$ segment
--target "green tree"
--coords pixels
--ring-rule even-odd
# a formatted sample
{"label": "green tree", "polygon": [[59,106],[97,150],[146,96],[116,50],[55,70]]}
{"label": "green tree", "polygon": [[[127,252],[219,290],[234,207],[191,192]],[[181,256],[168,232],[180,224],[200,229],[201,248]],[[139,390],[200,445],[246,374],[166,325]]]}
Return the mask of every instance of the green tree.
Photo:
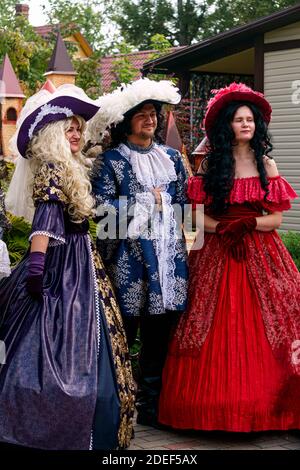
{"label": "green tree", "polygon": [[51,49],[48,43],[36,33],[25,17],[21,16],[14,16],[10,18],[10,23],[5,24],[5,21],[0,27],[0,57],[2,60],[6,52],[9,56],[16,74],[22,85],[25,94],[29,95],[36,91],[36,89],[44,80],[44,73],[51,54]]}
{"label": "green tree", "polygon": [[11,24],[12,17],[15,15],[15,9],[16,1],[14,0],[1,0],[0,3],[0,28],[7,26]]}
{"label": "green tree", "polygon": [[111,18],[120,26],[120,31],[126,42],[128,42],[141,50],[150,48],[151,37],[158,33],[159,33],[170,39],[170,28],[169,24],[173,21],[174,10],[171,3],[167,0],[139,0],[135,2],[128,0],[118,0],[116,3],[116,10]]}
{"label": "green tree", "polygon": [[76,85],[84,89],[89,96],[94,99],[101,95],[101,89],[99,69],[99,58],[93,54],[90,58],[84,60],[78,59],[73,60],[74,67],[77,73],[76,80]]}
{"label": "green tree", "polygon": [[229,0],[208,0],[211,12],[205,19],[203,35],[206,37],[220,33],[239,25],[243,25],[260,17],[268,15],[279,10],[293,5],[299,3],[299,0],[249,0],[245,2],[242,0],[236,0],[233,2]]}
{"label": "green tree", "polygon": [[151,37],[157,34],[161,34],[167,38],[172,44],[189,45],[194,39],[199,37],[207,8],[205,0],[177,0],[176,2],[169,0],[137,0],[133,2],[130,0],[118,0],[116,3],[116,13],[114,13],[113,18],[119,26],[121,33],[126,40],[135,46],[140,49],[150,49],[151,45]]}
{"label": "green tree", "polygon": [[77,73],[76,80],[76,84],[84,89],[93,99],[101,94],[100,81],[100,77],[98,69],[100,57],[109,52],[109,47],[103,29],[107,16],[110,11],[113,4],[112,0],[101,1],[97,0],[75,0],[71,2],[68,0],[49,0],[47,5],[42,6],[48,18],[49,23],[53,25],[54,29],[59,29],[64,38],[68,37],[76,32],[80,31],[93,49],[93,55],[83,60],[76,59],[74,56],[74,50],[70,44],[68,50]]}
{"label": "green tree", "polygon": [[74,0],[71,2],[68,0],[48,0],[47,4],[42,6],[49,20],[50,24],[55,24],[59,23],[61,31],[64,37],[71,34],[79,29],[85,38],[89,43],[96,53],[104,50],[105,37],[103,31],[103,26],[110,11],[113,3],[111,0],[102,1],[96,0]]}
{"label": "green tree", "polygon": [[[171,52],[172,48],[172,45],[169,40],[165,38],[162,34],[156,34],[150,38],[150,48],[154,50],[155,50],[155,52],[149,56],[149,57],[148,61],[156,59]],[[160,80],[166,79],[170,79],[170,77],[166,75],[162,74],[156,74],[150,73],[149,75],[148,73],[148,78],[159,81]],[[172,79],[172,81],[176,84],[177,80],[176,79]]]}
{"label": "green tree", "polygon": [[207,7],[206,2],[194,0],[177,0],[176,2],[177,6],[175,16],[175,23],[174,21],[175,31],[174,38],[179,45],[190,45],[193,40],[201,38]]}
{"label": "green tree", "polygon": [[[6,52],[9,56],[12,64],[18,78],[26,95],[31,95],[36,91],[45,80],[44,74],[50,59],[54,46],[59,25],[54,25],[52,33],[45,39],[37,34],[24,16],[15,16],[13,12],[9,22],[6,15],[0,16],[0,61],[4,56]],[[100,78],[98,70],[99,62],[99,54],[95,53],[90,57],[85,60],[79,60],[73,59],[74,54],[77,49],[73,43],[67,42],[67,48],[74,65],[75,70],[77,71],[76,84],[81,87],[92,97],[96,97],[100,95]],[[9,11],[14,11],[15,5],[13,1],[13,10],[11,5]]]}
{"label": "green tree", "polygon": [[121,33],[125,40],[129,42],[139,49],[151,49],[151,37],[156,34],[162,34],[174,45],[187,45],[200,40],[254,20],[262,16],[268,15],[281,9],[297,4],[300,0],[250,0],[246,2],[241,0],[146,0],[117,0],[115,11],[112,17],[119,26]]}
{"label": "green tree", "polygon": [[120,55],[115,58],[112,69],[113,74],[115,78],[114,79],[111,84],[111,90],[115,89],[123,83],[128,83],[132,81],[137,75],[137,71],[127,55],[132,52],[132,47],[124,42],[123,42],[116,46]]}
{"label": "green tree", "polygon": [[172,46],[171,42],[162,34],[157,33],[150,38],[150,47],[151,49],[156,51],[151,56],[149,60],[152,60],[160,57],[170,52],[171,52]]}

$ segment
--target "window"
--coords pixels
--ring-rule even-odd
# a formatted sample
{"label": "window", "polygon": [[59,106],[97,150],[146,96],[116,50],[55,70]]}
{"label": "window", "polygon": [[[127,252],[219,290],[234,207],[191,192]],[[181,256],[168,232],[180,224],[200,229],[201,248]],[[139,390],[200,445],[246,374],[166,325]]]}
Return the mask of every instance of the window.
{"label": "window", "polygon": [[7,120],[10,121],[16,121],[17,119],[17,114],[15,109],[11,107],[7,111]]}

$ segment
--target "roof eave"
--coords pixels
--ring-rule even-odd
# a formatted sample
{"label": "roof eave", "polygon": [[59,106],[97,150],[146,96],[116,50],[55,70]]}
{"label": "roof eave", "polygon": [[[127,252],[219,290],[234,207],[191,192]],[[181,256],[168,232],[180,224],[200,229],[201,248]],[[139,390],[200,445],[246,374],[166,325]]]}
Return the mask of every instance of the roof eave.
{"label": "roof eave", "polygon": [[68,75],[73,76],[77,75],[77,72],[73,71],[75,72],[67,71],[51,70],[52,71],[48,71],[44,73],[44,76],[52,75],[56,74],[57,75]]}
{"label": "roof eave", "polygon": [[0,93],[0,99],[11,98],[23,98],[21,99],[25,98],[25,95],[23,94],[4,94]]}
{"label": "roof eave", "polygon": [[194,45],[188,46],[185,48],[146,63],[143,68],[143,72],[148,72],[157,68],[161,68],[167,70],[174,68],[174,63],[177,63],[177,66],[192,61],[186,56],[193,56],[193,54],[197,54],[199,60],[199,54],[207,49],[206,54],[209,55],[213,50],[224,48],[228,43],[232,43],[233,39],[242,41],[244,46],[243,49],[248,48],[254,45],[256,37],[262,34],[277,28],[285,26],[292,22],[296,22],[300,20],[300,4],[261,18],[245,25],[237,27],[225,32],[212,37]]}

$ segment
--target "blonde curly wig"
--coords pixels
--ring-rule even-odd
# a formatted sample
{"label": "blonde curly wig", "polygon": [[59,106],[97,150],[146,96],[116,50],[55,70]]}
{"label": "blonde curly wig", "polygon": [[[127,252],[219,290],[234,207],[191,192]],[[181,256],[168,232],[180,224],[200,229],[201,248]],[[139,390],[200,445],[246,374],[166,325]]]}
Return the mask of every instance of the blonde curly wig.
{"label": "blonde curly wig", "polygon": [[[91,186],[88,175],[89,169],[89,165],[81,151],[84,144],[83,135],[86,125],[84,119],[79,116],[75,116],[66,119],[50,123],[44,127],[34,136],[30,142],[26,155],[29,160],[30,166],[34,175],[38,173],[42,176],[47,170],[45,163],[53,163],[58,170],[62,180],[62,188],[61,188],[68,200],[68,212],[73,222],[78,222],[93,215],[94,200],[91,195]],[[70,145],[66,137],[66,133],[69,129],[74,118],[78,121],[81,133],[80,150],[75,153],[71,152]]]}

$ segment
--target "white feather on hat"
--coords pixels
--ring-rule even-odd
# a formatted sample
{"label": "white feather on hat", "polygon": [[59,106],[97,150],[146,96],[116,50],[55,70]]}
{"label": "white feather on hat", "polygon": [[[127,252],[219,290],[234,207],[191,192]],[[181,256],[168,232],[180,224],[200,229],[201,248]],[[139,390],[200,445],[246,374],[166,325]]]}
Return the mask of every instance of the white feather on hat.
{"label": "white feather on hat", "polygon": [[156,81],[145,78],[141,78],[129,84],[123,84],[111,93],[99,97],[96,101],[100,108],[93,118],[88,123],[86,134],[88,140],[95,142],[100,141],[106,129],[121,122],[124,118],[125,113],[145,101],[152,100],[168,104],[176,104],[180,102],[181,97],[178,88],[170,81],[166,80]]}

